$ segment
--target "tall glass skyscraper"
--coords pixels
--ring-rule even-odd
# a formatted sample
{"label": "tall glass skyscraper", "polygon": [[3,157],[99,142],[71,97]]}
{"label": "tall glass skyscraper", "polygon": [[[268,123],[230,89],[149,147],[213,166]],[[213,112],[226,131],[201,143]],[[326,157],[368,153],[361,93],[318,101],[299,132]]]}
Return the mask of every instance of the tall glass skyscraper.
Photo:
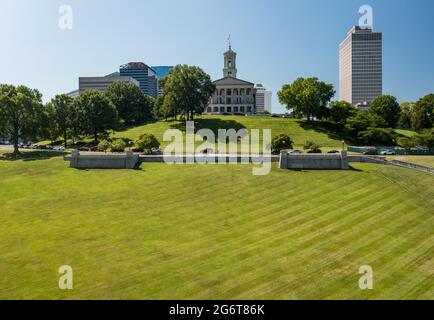
{"label": "tall glass skyscraper", "polygon": [[371,28],[363,28],[356,26],[350,30],[345,39],[340,46],[340,99],[362,107],[367,106],[377,97],[382,95],[382,33],[378,32],[373,32]]}
{"label": "tall glass skyscraper", "polygon": [[141,62],[130,62],[120,67],[120,76],[126,76],[131,77],[135,79],[139,82],[139,86],[143,93],[150,96],[154,97],[158,97],[157,74],[152,68]]}
{"label": "tall glass skyscraper", "polygon": [[[153,66],[151,67],[156,73],[157,77],[157,81],[158,81],[168,76],[170,70],[174,68],[173,66]],[[162,90],[159,86],[158,88],[158,92],[160,96],[162,94]]]}

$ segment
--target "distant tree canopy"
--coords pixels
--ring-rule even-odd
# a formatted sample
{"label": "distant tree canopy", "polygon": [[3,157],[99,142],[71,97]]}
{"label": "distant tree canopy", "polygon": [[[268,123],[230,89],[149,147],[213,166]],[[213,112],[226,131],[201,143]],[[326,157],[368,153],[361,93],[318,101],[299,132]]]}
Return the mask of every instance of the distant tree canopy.
{"label": "distant tree canopy", "polygon": [[400,106],[395,97],[388,95],[384,95],[378,97],[374,99],[369,108],[369,112],[382,118],[386,122],[387,126],[391,128],[395,128],[400,118],[401,110]]}
{"label": "distant tree canopy", "polygon": [[328,111],[327,106],[333,96],[334,96],[335,92],[332,84],[327,84],[321,81],[317,78],[313,77],[314,78],[299,78],[292,83],[284,85],[278,93],[279,102],[285,105],[288,110],[293,110],[294,115],[301,115],[310,120],[314,118],[322,118],[327,116]]}
{"label": "distant tree canopy", "polygon": [[68,137],[72,134],[73,129],[76,124],[76,119],[75,115],[74,102],[73,98],[65,94],[60,95],[56,95],[50,102],[45,105],[45,109],[47,116],[49,124],[49,134],[50,138],[54,140],[59,136],[63,138],[64,147],[67,148]]}
{"label": "distant tree canopy", "polygon": [[29,88],[25,86],[20,86],[6,85],[2,84],[0,87],[0,134],[5,136],[12,140],[14,147],[14,154],[19,154],[19,140],[22,139],[35,138],[41,131],[44,126],[42,122],[44,112],[43,111],[42,96],[38,90]]}
{"label": "distant tree canopy", "polygon": [[403,102],[400,104],[401,112],[400,118],[399,120],[399,124],[404,128],[412,128],[412,121],[413,113],[414,103],[410,102]]}
{"label": "distant tree canopy", "polygon": [[198,67],[183,65],[179,65],[170,71],[168,76],[160,84],[162,83],[163,99],[158,112],[162,114],[166,117],[171,116],[184,115],[188,119],[193,119],[195,115],[203,113],[208,104],[209,99],[215,90],[215,86],[211,80],[211,77]]}
{"label": "distant tree canopy", "polygon": [[413,128],[417,131],[420,131],[424,129],[429,129],[433,127],[434,121],[434,94],[429,94],[417,101],[413,107],[413,111],[412,124]]}
{"label": "distant tree canopy", "polygon": [[106,136],[108,130],[115,129],[118,124],[118,113],[114,105],[106,95],[96,90],[88,90],[78,96],[73,103],[78,113],[81,129],[83,133],[94,137],[94,141],[98,142],[99,135]]}
{"label": "distant tree canopy", "polygon": [[150,97],[145,96],[139,87],[131,83],[115,82],[110,85],[106,92],[107,96],[116,108],[120,119],[121,119],[128,125],[142,123],[151,117],[151,112],[153,101]]}
{"label": "distant tree canopy", "polygon": [[349,118],[355,115],[358,111],[358,109],[352,105],[352,104],[345,101],[335,101],[330,104],[330,120],[342,126],[344,126],[347,122],[348,118]]}

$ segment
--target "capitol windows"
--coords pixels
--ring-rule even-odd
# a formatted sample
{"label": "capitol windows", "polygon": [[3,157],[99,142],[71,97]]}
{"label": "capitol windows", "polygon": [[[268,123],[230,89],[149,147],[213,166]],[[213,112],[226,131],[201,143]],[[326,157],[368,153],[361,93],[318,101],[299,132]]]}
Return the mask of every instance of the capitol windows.
{"label": "capitol windows", "polygon": [[223,104],[223,98],[221,97],[219,97],[219,104]]}
{"label": "capitol windows", "polygon": [[232,94],[232,90],[231,89],[227,89],[226,95],[227,94],[229,96],[233,95]]}
{"label": "capitol windows", "polygon": [[247,89],[247,95],[250,95],[251,93],[251,89]]}
{"label": "capitol windows", "polygon": [[226,100],[226,104],[231,104],[231,98],[227,98]]}
{"label": "capitol windows", "polygon": [[247,107],[247,113],[251,113],[252,112],[252,108],[251,107]]}
{"label": "capitol windows", "polygon": [[217,107],[212,108],[215,110],[213,110],[216,114],[218,112],[219,108]]}
{"label": "capitol windows", "polygon": [[220,95],[223,96],[224,94],[224,89],[221,89],[220,91]]}
{"label": "capitol windows", "polygon": [[232,108],[231,107],[227,107],[227,112],[232,112]]}
{"label": "capitol windows", "polygon": [[238,95],[238,89],[234,89],[234,95]]}
{"label": "capitol windows", "polygon": [[244,89],[240,89],[240,95],[244,95],[245,91]]}
{"label": "capitol windows", "polygon": [[243,106],[240,107],[240,112],[245,112],[245,107]]}
{"label": "capitol windows", "polygon": [[234,107],[234,112],[238,112],[238,107]]}
{"label": "capitol windows", "polygon": [[225,112],[225,108],[224,107],[220,107],[220,112],[223,113]]}

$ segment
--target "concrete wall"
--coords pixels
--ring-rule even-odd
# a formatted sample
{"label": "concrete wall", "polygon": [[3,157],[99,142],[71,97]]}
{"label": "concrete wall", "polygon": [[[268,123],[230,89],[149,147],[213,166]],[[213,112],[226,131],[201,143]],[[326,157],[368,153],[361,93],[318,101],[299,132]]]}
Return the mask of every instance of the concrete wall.
{"label": "concrete wall", "polygon": [[292,155],[285,151],[280,154],[280,169],[301,169],[324,170],[349,170],[348,161],[348,157],[346,151],[343,151],[339,154],[296,154]]}
{"label": "concrete wall", "polygon": [[82,155],[77,151],[73,151],[72,155],[64,158],[65,160],[70,161],[70,168],[87,169],[134,169],[138,166],[139,162],[139,155],[129,152],[125,154],[96,154]]}

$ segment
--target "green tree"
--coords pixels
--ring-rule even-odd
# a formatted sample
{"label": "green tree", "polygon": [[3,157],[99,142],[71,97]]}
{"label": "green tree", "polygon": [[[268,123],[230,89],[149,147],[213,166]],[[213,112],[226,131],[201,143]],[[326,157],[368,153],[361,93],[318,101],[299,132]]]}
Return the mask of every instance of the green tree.
{"label": "green tree", "polygon": [[432,128],[434,123],[434,94],[429,94],[417,101],[414,106],[413,111],[412,126],[416,131],[420,131],[427,128]]}
{"label": "green tree", "polygon": [[203,113],[208,104],[209,99],[215,90],[215,86],[211,80],[210,76],[201,69],[195,66],[179,65],[170,71],[169,75],[163,82],[163,97],[162,113],[165,115],[171,115],[175,117],[179,114],[185,115],[187,119],[193,120],[194,115]]}
{"label": "green tree", "polygon": [[60,136],[62,137],[64,143],[64,147],[67,148],[68,136],[73,126],[74,104],[73,105],[74,100],[69,96],[65,94],[60,95],[56,95],[45,107],[47,115],[49,120],[50,126],[50,135],[53,140]]}
{"label": "green tree", "polygon": [[144,95],[139,87],[131,83],[115,82],[110,85],[106,92],[106,94],[115,107],[120,118],[128,125],[136,124],[143,122],[151,117],[151,108],[152,100]]}
{"label": "green tree", "polygon": [[395,97],[388,95],[384,95],[376,98],[374,100],[371,104],[368,110],[370,113],[378,116],[384,119],[386,123],[386,127],[395,128],[397,124],[401,114],[401,110],[400,106]]}
{"label": "green tree", "polygon": [[327,107],[328,104],[335,93],[332,84],[327,84],[321,81],[317,78],[299,78],[291,84],[285,84],[278,93],[279,102],[285,105],[287,109],[292,111],[295,115],[304,115],[309,121],[314,117],[321,118],[326,115]]}
{"label": "green tree", "polygon": [[381,117],[375,114],[370,113],[365,110],[358,110],[355,115],[347,119],[347,123],[345,128],[347,132],[355,137],[358,137],[359,132],[368,130],[368,128],[374,127],[372,128],[378,127],[382,128],[387,127],[386,121]]}
{"label": "green tree", "polygon": [[407,137],[402,137],[398,138],[398,145],[407,150],[409,150],[413,148],[417,145],[417,143],[416,139]]}
{"label": "green tree", "polygon": [[401,112],[400,118],[399,120],[399,124],[404,128],[412,128],[412,124],[413,112],[414,103],[410,102],[403,102],[400,104]]}
{"label": "green tree", "polygon": [[88,90],[78,96],[74,101],[74,105],[77,110],[82,132],[87,135],[93,136],[95,143],[98,143],[98,135],[107,135],[107,131],[111,129],[115,129],[118,124],[118,114],[116,108],[106,95],[96,90]]}
{"label": "green tree", "polygon": [[2,84],[0,87],[0,134],[6,136],[12,140],[14,147],[14,154],[19,155],[19,140],[22,139],[36,138],[40,132],[42,127],[41,120],[43,118],[44,110],[42,102],[42,96],[38,90],[22,86],[14,87],[16,86]]}
{"label": "green tree", "polygon": [[434,148],[434,129],[429,129],[431,130],[425,130],[420,134],[417,137],[416,135],[416,139],[419,145],[420,145],[427,148],[432,149]]}
{"label": "green tree", "polygon": [[352,104],[345,101],[335,101],[330,104],[330,119],[337,124],[344,126],[347,122],[348,118],[352,117],[353,116],[357,113],[358,109],[352,105]]}
{"label": "green tree", "polygon": [[151,149],[154,148],[158,148],[160,145],[160,143],[156,137],[152,134],[146,134],[146,133],[142,135],[135,141],[135,146],[144,151],[145,152],[150,153]]}
{"label": "green tree", "polygon": [[366,144],[381,145],[393,145],[395,144],[395,140],[396,138],[394,130],[391,128],[385,128],[371,127],[366,130],[362,131],[358,134],[358,138]]}
{"label": "green tree", "polygon": [[288,149],[292,149],[293,147],[294,142],[292,140],[288,135],[284,134],[280,134],[272,139],[271,148],[272,146],[272,151],[276,152],[280,152],[282,150]]}

